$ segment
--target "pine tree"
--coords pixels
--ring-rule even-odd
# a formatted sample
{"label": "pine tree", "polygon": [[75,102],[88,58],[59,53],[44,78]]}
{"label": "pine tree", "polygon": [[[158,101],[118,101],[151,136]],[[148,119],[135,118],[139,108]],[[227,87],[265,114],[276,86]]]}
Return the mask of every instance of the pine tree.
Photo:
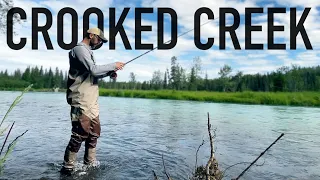
{"label": "pine tree", "polygon": [[189,80],[189,90],[193,91],[196,90],[196,83],[195,68],[193,67],[192,66]]}
{"label": "pine tree", "polygon": [[14,78],[18,80],[20,80],[22,78],[22,74],[20,69],[18,69],[14,71]]}
{"label": "pine tree", "polygon": [[30,71],[30,67],[28,66],[24,72],[22,76],[22,80],[29,82],[31,81],[30,74],[31,76]]}
{"label": "pine tree", "polygon": [[205,75],[204,86],[204,88],[207,92],[209,89],[209,83],[207,71]]}
{"label": "pine tree", "polygon": [[4,77],[9,77],[8,70],[6,69],[4,73]]}
{"label": "pine tree", "polygon": [[170,83],[172,87],[172,89],[177,89],[177,77],[178,73],[177,64],[177,59],[174,55],[171,59],[171,68],[170,79]]}
{"label": "pine tree", "polygon": [[168,87],[167,82],[167,72],[165,72],[164,75],[163,88],[163,89],[167,89],[167,85]]}

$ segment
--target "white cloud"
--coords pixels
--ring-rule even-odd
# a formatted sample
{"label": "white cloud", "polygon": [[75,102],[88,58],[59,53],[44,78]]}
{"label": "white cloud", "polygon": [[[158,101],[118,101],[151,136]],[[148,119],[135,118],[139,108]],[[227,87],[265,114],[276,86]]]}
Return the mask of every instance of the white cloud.
{"label": "white cloud", "polygon": [[282,66],[276,65],[269,65],[265,66],[255,65],[257,66],[253,66],[241,67],[240,66],[239,71],[241,71],[245,74],[254,74],[258,73],[262,74],[273,71],[277,69]]}
{"label": "white cloud", "polygon": [[299,6],[304,7],[313,7],[320,6],[320,2],[317,0],[306,0],[300,1],[284,0],[278,0],[277,2],[282,5],[285,5],[289,7]]}
{"label": "white cloud", "polygon": [[[219,8],[224,7],[232,7],[238,10],[241,15],[244,15],[245,7],[259,7],[260,0],[247,0],[243,1],[235,0],[224,0],[220,1],[204,0],[193,1],[179,0],[174,1],[168,0],[144,0],[137,2],[124,3],[123,1],[101,0],[93,0],[89,2],[103,11],[105,20],[105,36],[109,36],[108,20],[110,7],[116,7],[117,18],[125,7],[131,7],[130,13],[133,13],[135,7],[139,6],[144,7],[153,7],[155,11],[157,7],[169,7],[175,10],[178,16],[178,34],[180,34],[194,28],[194,13],[201,7],[207,7],[211,9],[217,19],[201,27],[201,32],[202,42],[205,42],[208,37],[215,37],[215,42],[213,48],[206,51],[203,51],[196,48],[193,37],[193,31],[178,39],[177,45],[173,49],[167,50],[156,50],[127,65],[123,71],[119,71],[119,81],[128,81],[130,72],[137,74],[137,79],[141,81],[151,79],[153,71],[158,70],[164,72],[166,68],[170,67],[171,57],[176,55],[180,64],[186,68],[189,68],[194,57],[198,56],[202,59],[203,65],[203,69],[208,72],[209,77],[215,77],[219,68],[225,64],[232,64],[233,69],[238,70],[242,70],[245,74],[251,73],[273,71],[278,67],[283,65],[298,64],[304,66],[314,66],[320,63],[319,58],[320,36],[317,35],[320,33],[320,21],[319,11],[315,8],[320,6],[320,1],[316,0],[297,1],[285,0],[274,1],[269,4],[264,6],[264,14],[253,18],[254,25],[262,25],[262,32],[252,32],[252,43],[261,43],[266,44],[268,39],[267,34],[268,30],[267,21],[267,7],[275,7],[278,5],[289,7],[313,7],[304,24],[308,35],[315,51],[306,51],[300,34],[297,38],[297,47],[301,51],[294,51],[296,55],[292,55],[291,51],[271,50],[245,51],[245,26],[243,21],[236,31],[242,50],[240,51],[234,50],[233,44],[228,33],[226,35],[227,40],[226,43],[228,50],[216,50],[219,44]],[[66,0],[44,1],[16,0],[15,6],[22,7],[27,13],[27,21],[20,26],[14,27],[19,34],[13,38],[16,43],[20,37],[27,37],[27,43],[24,49],[17,51],[11,50],[6,44],[5,35],[1,35],[0,45],[4,48],[0,48],[0,70],[19,68],[24,68],[28,65],[35,65],[47,67],[58,67],[63,70],[68,70],[68,58],[67,51],[61,49],[57,43],[57,12],[61,9],[68,6],[74,8],[78,14],[78,41],[82,40],[82,17],[83,13],[88,7],[88,1],[80,0],[76,1]],[[53,19],[53,24],[49,31],[50,37],[55,50],[47,50],[41,34],[39,34],[39,50],[31,50],[31,44],[32,40],[31,33],[31,11],[32,7],[44,7],[52,9]],[[116,40],[116,50],[109,50],[109,44],[94,52],[99,65],[117,61],[121,61],[125,62],[147,51],[147,50],[124,50],[123,43],[118,33]],[[275,14],[275,25],[285,25],[285,32],[275,32],[276,43],[285,43],[290,49],[290,12],[288,7],[286,14]],[[157,22],[149,19],[142,19],[142,25],[152,25],[152,32],[142,32],[143,38],[142,43],[153,43],[154,47],[157,46]],[[135,37],[135,21],[134,17],[127,17],[124,23],[125,30],[132,47],[134,49]],[[69,15],[65,15],[64,28],[64,42],[71,42],[71,21]],[[39,16],[39,24],[45,24],[45,16]],[[170,39],[169,32],[164,32],[165,41]],[[201,18],[201,23],[207,22],[207,18],[205,14]],[[297,20],[299,20],[302,13],[301,8],[297,13]],[[284,41],[278,41],[281,36]],[[228,22],[233,20],[229,17]],[[91,26],[96,26],[91,22]]]}
{"label": "white cloud", "polygon": [[320,56],[319,51],[314,51],[310,52],[310,51],[308,52],[304,52],[297,55],[296,59],[292,59],[286,58],[284,60],[284,65],[289,66],[291,66],[291,64],[295,64],[301,66],[318,66],[320,63]]}

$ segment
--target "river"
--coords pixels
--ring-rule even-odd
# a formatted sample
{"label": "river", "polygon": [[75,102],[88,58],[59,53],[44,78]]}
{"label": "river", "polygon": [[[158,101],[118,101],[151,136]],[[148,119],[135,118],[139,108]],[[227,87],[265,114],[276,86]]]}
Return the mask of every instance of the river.
{"label": "river", "polygon": [[[173,179],[187,179],[194,169],[196,150],[204,139],[206,143],[200,148],[198,155],[198,165],[206,164],[210,154],[207,127],[207,112],[209,112],[212,126],[216,131],[215,146],[216,150],[215,154],[221,170],[239,162],[251,162],[257,157],[283,132],[285,135],[245,173],[242,179],[254,180],[279,179],[320,179],[320,134],[320,108],[228,104],[169,100],[105,97],[99,97],[102,130],[97,147],[97,157],[101,163],[100,169],[90,171],[85,174],[80,174],[68,179],[97,179],[101,180],[126,179],[153,179],[153,169],[160,178],[164,179],[162,156],[168,172]],[[69,140],[71,127],[69,115],[69,107],[66,102],[64,93],[51,93],[29,92],[24,95],[22,101],[14,108],[1,128],[5,127],[15,121],[15,125],[8,140],[9,142],[26,130],[29,130],[18,142],[14,150],[7,159],[1,179],[63,179],[60,175],[59,171],[65,148]],[[0,92],[0,114],[1,119],[12,102],[21,92]],[[236,165],[226,171],[225,180],[237,177],[249,164]],[[78,161],[82,161],[84,146],[83,144],[78,155]],[[4,141],[5,136],[2,135],[0,143]]]}

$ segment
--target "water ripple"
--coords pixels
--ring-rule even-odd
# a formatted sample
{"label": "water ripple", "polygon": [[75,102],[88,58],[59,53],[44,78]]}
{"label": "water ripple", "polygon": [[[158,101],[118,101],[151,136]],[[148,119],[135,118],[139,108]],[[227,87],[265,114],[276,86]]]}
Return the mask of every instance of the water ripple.
{"label": "water ripple", "polygon": [[[287,134],[268,151],[257,163],[264,163],[264,166],[254,166],[242,177],[249,180],[276,179],[320,179],[320,159],[319,155],[320,141],[318,135],[302,135],[306,134],[317,134],[320,128],[320,111],[316,108],[244,105],[207,103],[169,100],[157,100],[105,97],[100,97],[100,117],[102,129],[97,148],[97,157],[101,163],[100,169],[87,172],[68,179],[125,179],[130,180],[153,179],[153,169],[160,178],[165,178],[162,161],[164,160],[168,173],[175,179],[187,179],[191,174],[195,164],[195,153],[202,140],[207,141],[198,152],[198,165],[206,164],[210,153],[209,148],[207,129],[207,112],[210,112],[212,126],[217,129],[217,136],[215,140],[216,156],[222,170],[231,165],[241,162],[251,162],[283,132]],[[64,179],[58,172],[61,166],[64,150],[69,140],[71,129],[71,124],[69,114],[69,107],[65,101],[65,93],[27,93],[21,103],[12,111],[4,125],[8,125],[16,120],[16,124],[8,141],[10,141],[28,128],[28,133],[19,141],[6,163],[3,179]],[[0,103],[0,113],[4,114],[16,96],[21,94],[16,92],[0,92],[2,99]],[[240,165],[228,170],[226,179],[236,177],[247,165]],[[82,162],[84,146],[82,146],[78,155],[78,161]],[[5,137],[0,137],[3,142]]]}

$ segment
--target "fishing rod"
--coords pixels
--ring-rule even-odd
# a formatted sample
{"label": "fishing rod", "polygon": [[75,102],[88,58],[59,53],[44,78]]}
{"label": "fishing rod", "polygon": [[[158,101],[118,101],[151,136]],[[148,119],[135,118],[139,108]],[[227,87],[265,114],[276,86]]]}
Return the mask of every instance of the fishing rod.
{"label": "fishing rod", "polygon": [[[136,57],[125,63],[125,65],[145,55],[157,49],[159,47],[156,47]],[[176,37],[178,38],[194,30],[196,28],[194,28],[190,30],[181,34],[178,36]],[[199,27],[203,26],[216,19],[218,18],[216,18],[211,20],[210,20],[205,23],[201,24]],[[166,44],[168,43],[173,40],[169,40],[164,43]]]}
{"label": "fishing rod", "polygon": [[[158,46],[154,48],[134,58],[130,60],[123,64],[125,65],[145,55],[159,48],[158,47]],[[116,70],[114,72],[113,70],[110,74],[110,78],[115,79],[116,79],[117,75]],[[187,34],[195,29],[194,27],[193,29],[191,29],[177,36],[177,38],[178,38]],[[209,20],[206,22],[200,25],[199,27],[203,26],[214,20],[218,19],[220,17],[215,18],[210,20]],[[166,44],[172,41],[173,40],[169,40],[164,43]]]}

